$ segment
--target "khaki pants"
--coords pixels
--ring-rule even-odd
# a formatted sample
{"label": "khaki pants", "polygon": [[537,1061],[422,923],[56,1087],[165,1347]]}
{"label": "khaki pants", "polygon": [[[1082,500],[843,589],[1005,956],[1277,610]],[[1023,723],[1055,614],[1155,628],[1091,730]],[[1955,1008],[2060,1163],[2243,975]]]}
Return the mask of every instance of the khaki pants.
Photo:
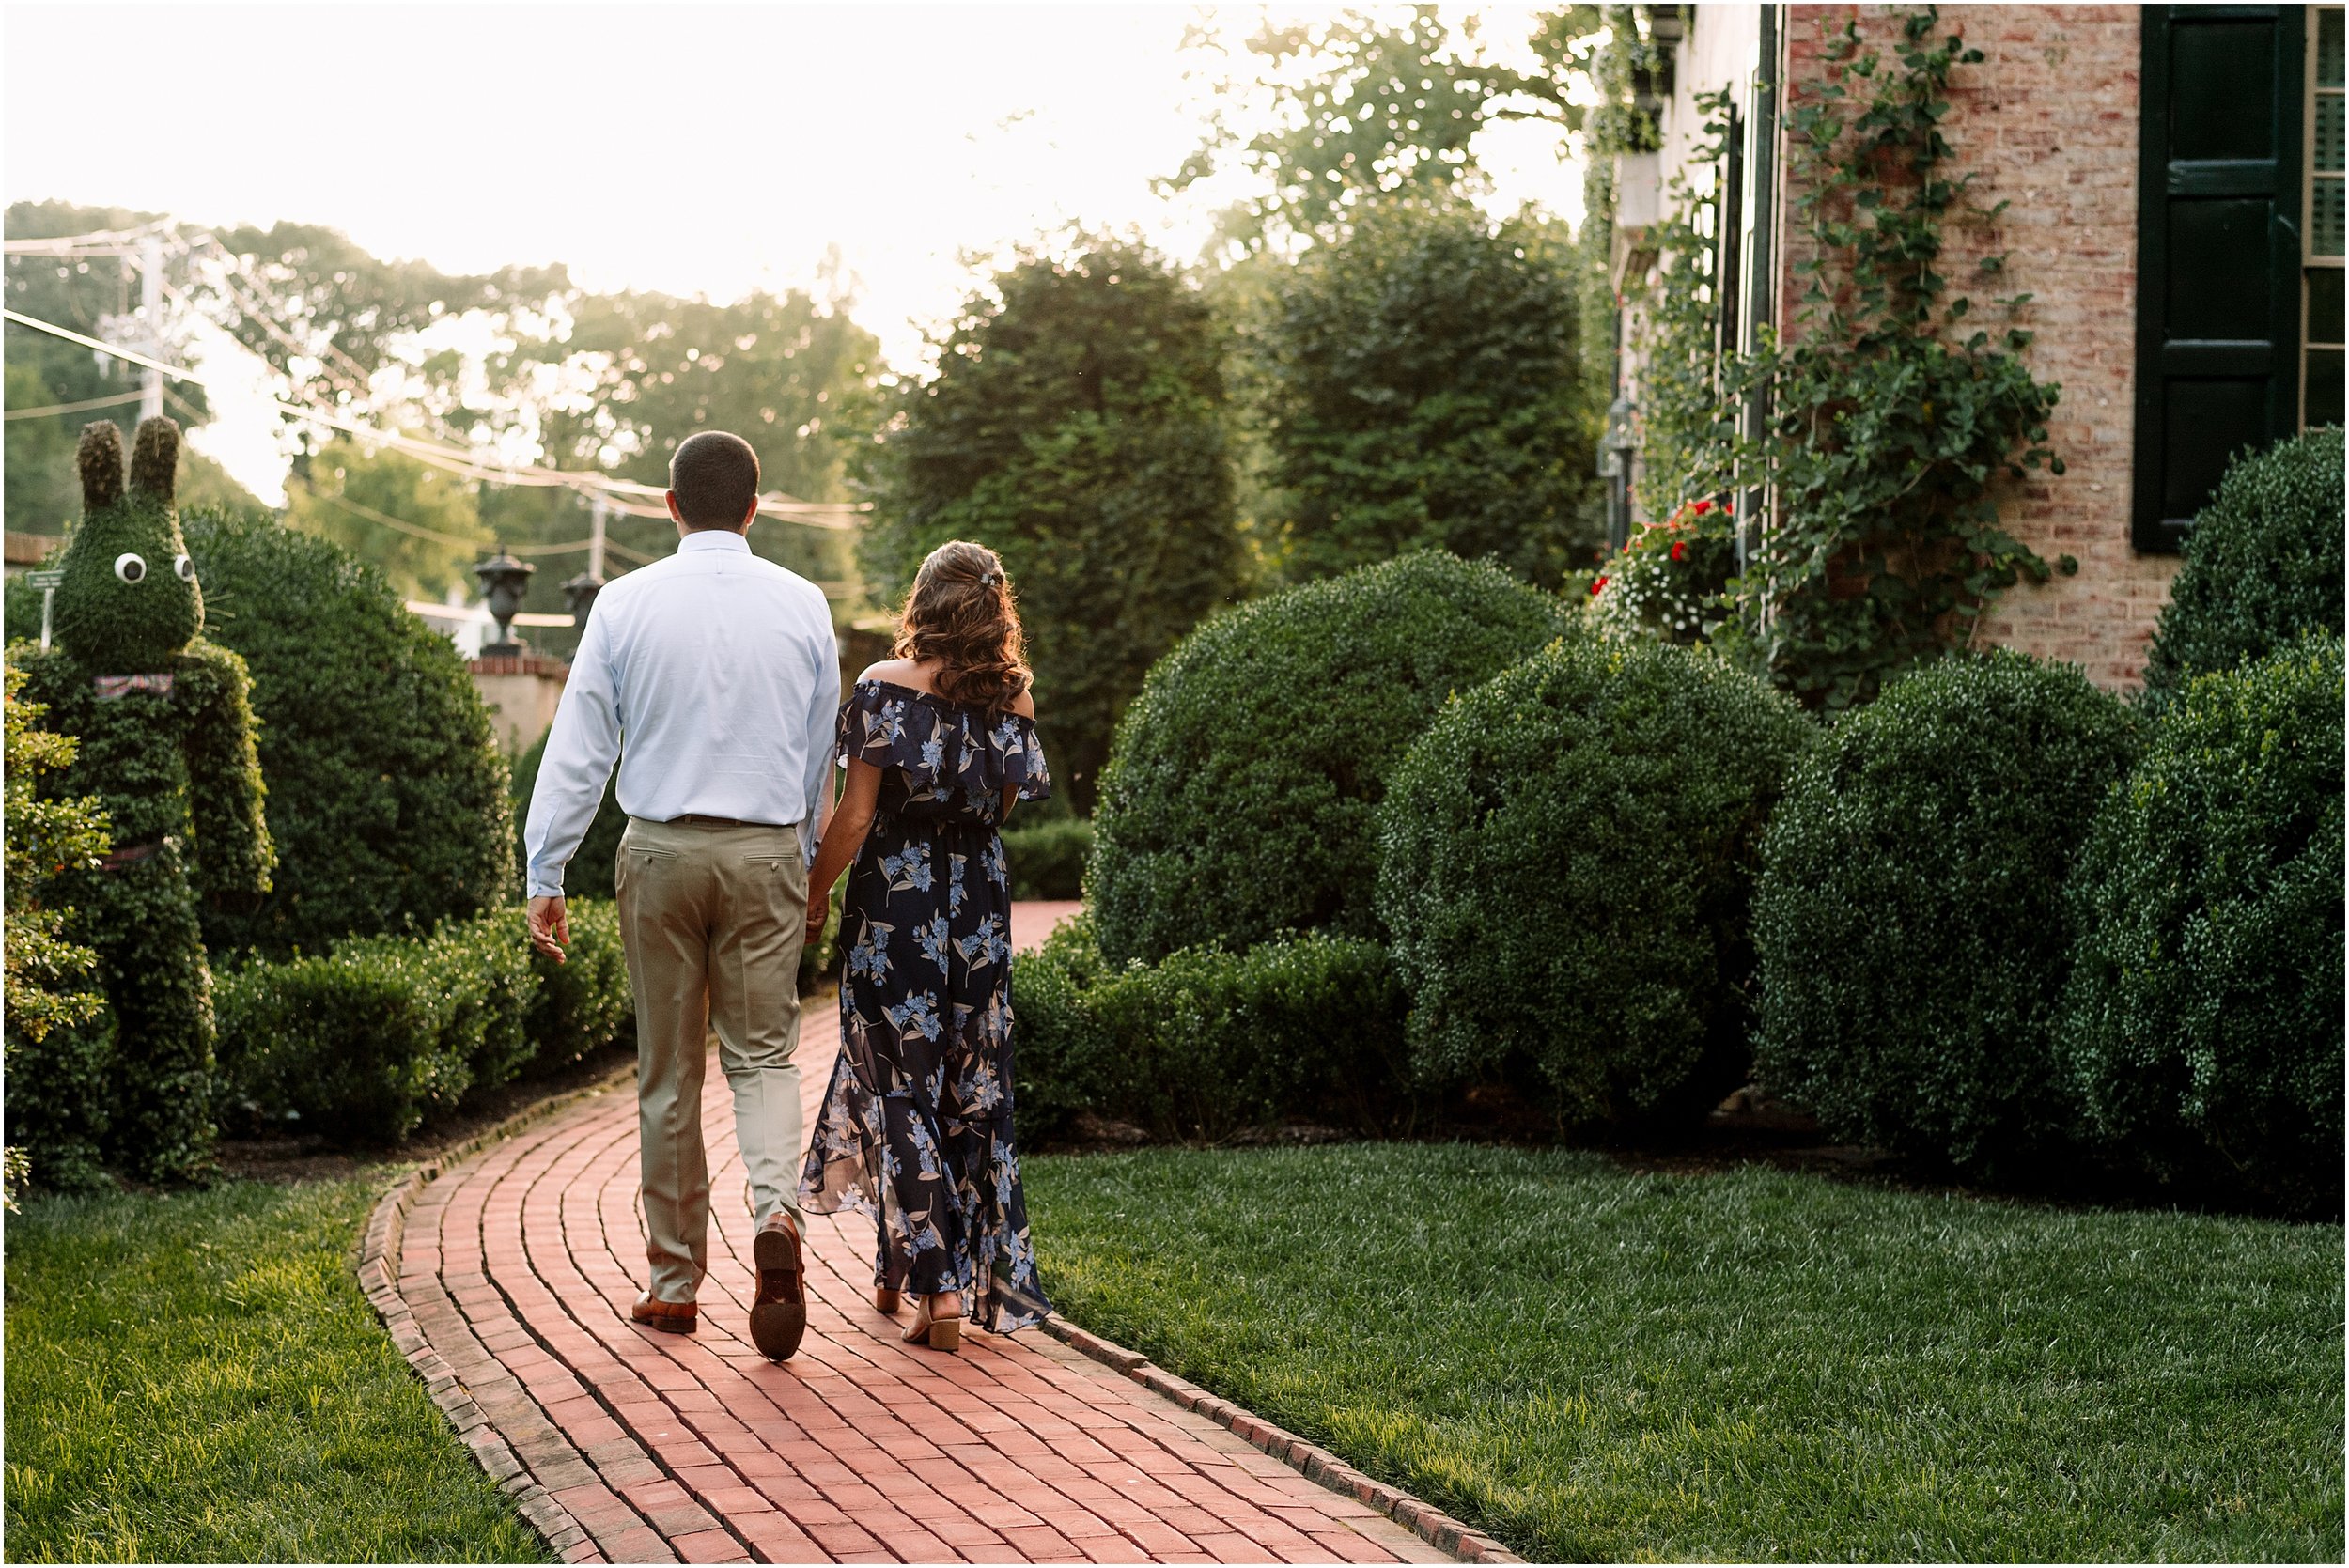
{"label": "khaki pants", "polygon": [[691,1302],[706,1269],[710,1188],[700,1117],[708,1031],[715,1027],[722,1065],[734,1097],[738,1141],[749,1179],[754,1223],[781,1207],[801,1218],[796,1194],[802,1126],[801,1074],[792,1060],[797,1042],[797,970],[804,936],[806,870],[795,828],[630,819],[617,855],[616,899],[638,1025],[642,1194],[653,1297],[670,1303]]}

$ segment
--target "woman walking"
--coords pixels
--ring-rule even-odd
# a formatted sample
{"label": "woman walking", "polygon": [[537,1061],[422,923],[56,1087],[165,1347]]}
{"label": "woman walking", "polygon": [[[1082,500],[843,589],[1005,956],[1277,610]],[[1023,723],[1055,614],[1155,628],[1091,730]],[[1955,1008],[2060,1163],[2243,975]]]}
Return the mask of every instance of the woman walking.
{"label": "woman walking", "polygon": [[848,782],[810,874],[807,941],[819,939],[833,882],[848,868],[841,937],[847,951],[841,1001],[844,1041],[801,1179],[801,1200],[810,1214],[854,1208],[877,1217],[876,1307],[894,1314],[904,1291],[917,1306],[904,1340],[947,1352],[958,1349],[963,1317],[999,1333],[1034,1323],[1050,1311],[1039,1289],[1014,1148],[1009,881],[999,830],[1016,801],[1050,794],[1012,589],[993,551],[958,540],[934,550],[918,571],[901,617],[893,658],[865,670],[841,711],[837,746]]}

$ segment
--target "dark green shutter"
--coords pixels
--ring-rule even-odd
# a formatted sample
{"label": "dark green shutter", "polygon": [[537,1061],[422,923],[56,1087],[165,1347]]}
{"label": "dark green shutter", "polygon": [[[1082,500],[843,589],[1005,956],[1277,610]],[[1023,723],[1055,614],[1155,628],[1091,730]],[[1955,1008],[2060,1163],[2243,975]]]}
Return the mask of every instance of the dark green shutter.
{"label": "dark green shutter", "polygon": [[2139,551],[2170,552],[2215,488],[2230,456],[2247,446],[2262,448],[2297,429],[2298,334],[2304,16],[2297,6],[2148,6],[2143,12],[2139,294],[2133,542]]}

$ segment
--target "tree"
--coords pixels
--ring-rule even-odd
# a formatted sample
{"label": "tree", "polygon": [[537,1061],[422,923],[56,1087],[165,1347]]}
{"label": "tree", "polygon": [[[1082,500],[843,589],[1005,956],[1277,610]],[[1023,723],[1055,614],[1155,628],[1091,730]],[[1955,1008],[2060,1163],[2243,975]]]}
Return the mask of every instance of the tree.
{"label": "tree", "polygon": [[[102,361],[85,348],[10,321],[5,328],[7,405],[13,412],[120,396],[122,403],[34,418],[12,418],[6,425],[6,529],[55,536],[79,513],[79,489],[72,459],[75,442],[84,424],[101,418],[134,418],[141,372],[124,360]],[[142,285],[131,258],[107,256],[72,257],[18,254],[6,257],[6,296],[8,307],[29,317],[109,341],[111,332],[142,333],[144,328],[114,329],[109,318],[126,317],[138,306]],[[6,209],[6,236],[12,241],[133,229],[155,221],[158,214],[59,202],[20,202]],[[182,383],[170,388],[173,414],[191,427],[209,417],[203,388]],[[185,282],[184,263],[173,260],[174,281]]]}
{"label": "tree", "polygon": [[[1299,25],[1267,23],[1245,47],[1262,62],[1252,81],[1221,83],[1221,96],[1256,95],[1276,124],[1243,142],[1220,112],[1206,142],[1165,185],[1182,191],[1234,163],[1257,177],[1263,189],[1228,209],[1221,223],[1226,238],[1249,248],[1293,236],[1330,237],[1344,230],[1366,201],[1403,197],[1435,200],[1481,184],[1472,141],[1486,125],[1502,120],[1541,120],[1556,126],[1562,138],[1582,127],[1586,112],[1576,85],[1588,77],[1601,23],[1599,7],[1576,4],[1536,16],[1528,43],[1539,66],[1532,71],[1504,67],[1487,56],[1473,16],[1454,28],[1434,5],[1418,5],[1400,22],[1356,10]],[[1195,29],[1188,42],[1197,48],[1208,40]]]}
{"label": "tree", "polygon": [[1203,301],[1165,261],[1134,241],[1095,236],[1063,256],[1031,253],[996,277],[993,294],[974,295],[941,343],[939,375],[904,392],[890,425],[865,457],[863,478],[878,505],[863,555],[878,592],[900,593],[929,549],[957,536],[988,544],[1004,557],[1030,636],[1043,729],[1057,784],[1087,807],[1117,719],[1152,662],[1241,582],[1218,341]]}
{"label": "tree", "polygon": [[[870,401],[880,374],[878,341],[849,318],[845,293],[755,292],[729,304],[639,291],[599,296],[576,287],[562,268],[508,268],[479,275],[443,274],[420,262],[384,262],[324,227],[285,225],[220,235],[242,268],[216,303],[232,332],[316,396],[362,388],[380,417],[416,433],[559,467],[662,484],[675,443],[699,429],[731,428],[759,452],[765,487],[813,502],[843,499],[845,454],[871,423]],[[567,489],[481,486],[475,498],[482,533],[519,547],[583,544],[589,529],[584,502]],[[853,535],[770,520],[752,534],[754,551],[815,580],[836,584],[854,576]],[[609,524],[607,576],[668,553],[674,541],[667,520],[614,514]],[[530,586],[525,611],[565,612],[562,582],[585,564],[583,551],[552,552]],[[342,536],[402,577],[392,528]],[[537,640],[559,649],[571,640],[559,630]]]}
{"label": "tree", "polygon": [[490,544],[469,481],[390,448],[372,450],[350,438],[338,436],[303,464],[288,484],[287,524],[327,539],[378,567],[403,594],[438,598],[450,584],[472,592],[469,567]]}
{"label": "tree", "polygon": [[1493,228],[1466,202],[1380,206],[1364,211],[1345,238],[1311,250],[1256,333],[1273,480],[1288,492],[1291,511],[1283,562],[1291,578],[1322,577],[1412,550],[1436,547],[1467,558],[1492,557],[1524,579],[1550,587],[1601,544],[1591,458],[1596,436],[1580,386],[1582,368],[1571,248],[1551,225],[1522,220]]}

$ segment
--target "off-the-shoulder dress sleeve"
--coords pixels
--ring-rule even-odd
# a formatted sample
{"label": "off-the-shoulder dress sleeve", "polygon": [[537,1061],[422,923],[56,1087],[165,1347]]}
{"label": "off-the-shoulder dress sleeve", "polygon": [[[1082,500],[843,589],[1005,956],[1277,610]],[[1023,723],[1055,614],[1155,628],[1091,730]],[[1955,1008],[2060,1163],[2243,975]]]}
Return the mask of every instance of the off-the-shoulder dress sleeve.
{"label": "off-the-shoulder dress sleeve", "polygon": [[1032,720],[1014,713],[987,713],[872,681],[860,681],[842,706],[836,747],[842,766],[852,760],[903,770],[910,800],[999,796],[1012,787],[1019,800],[1042,800],[1050,794],[1049,769]]}

